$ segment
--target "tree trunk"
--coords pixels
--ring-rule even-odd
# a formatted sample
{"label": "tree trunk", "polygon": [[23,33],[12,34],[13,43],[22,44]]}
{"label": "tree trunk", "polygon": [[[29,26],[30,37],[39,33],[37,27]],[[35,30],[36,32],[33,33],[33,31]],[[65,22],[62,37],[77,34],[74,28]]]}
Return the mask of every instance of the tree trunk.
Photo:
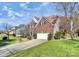
{"label": "tree trunk", "polygon": [[7,34],[8,36],[8,41],[9,39],[9,33]]}
{"label": "tree trunk", "polygon": [[74,35],[73,30],[73,20],[71,20],[71,31],[70,35],[72,40],[75,38],[72,37],[74,37],[73,33]]}
{"label": "tree trunk", "polygon": [[72,41],[74,39],[73,36],[74,38],[73,32],[70,33],[70,34]]}

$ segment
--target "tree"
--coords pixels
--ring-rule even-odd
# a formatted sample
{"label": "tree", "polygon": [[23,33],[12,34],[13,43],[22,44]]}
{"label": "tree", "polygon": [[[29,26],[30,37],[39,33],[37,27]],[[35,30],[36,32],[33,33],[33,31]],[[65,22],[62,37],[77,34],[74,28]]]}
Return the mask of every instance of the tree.
{"label": "tree", "polygon": [[78,11],[74,13],[73,24],[73,28],[74,32],[78,32],[79,30],[79,11]]}
{"label": "tree", "polygon": [[12,28],[11,27],[8,23],[4,23],[5,34],[8,36],[8,40],[9,38],[9,32],[11,31],[8,31]]}
{"label": "tree", "polygon": [[20,27],[18,28],[19,30],[19,34],[23,36],[24,37],[26,37],[27,33],[27,26],[25,24],[21,24],[17,27]]}
{"label": "tree", "polygon": [[71,21],[70,22],[71,29],[70,30],[70,35],[72,40],[73,38],[73,16],[74,12],[78,9],[77,7],[78,3],[76,2],[62,2],[58,3],[58,5],[56,9],[58,10],[56,11],[63,12],[65,14],[63,15],[67,17],[67,20]]}

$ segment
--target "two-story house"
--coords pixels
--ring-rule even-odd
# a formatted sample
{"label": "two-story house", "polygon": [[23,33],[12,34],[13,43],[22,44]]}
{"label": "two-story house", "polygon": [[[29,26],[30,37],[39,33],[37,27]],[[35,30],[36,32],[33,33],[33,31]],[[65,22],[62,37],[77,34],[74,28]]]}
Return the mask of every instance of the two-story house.
{"label": "two-story house", "polygon": [[63,16],[46,16],[38,17],[34,16],[32,20],[28,25],[28,32],[32,34],[31,35],[35,34],[39,34],[39,33],[43,34],[47,33],[47,34],[51,33],[53,37],[55,34],[55,33],[61,30],[66,30],[68,33],[70,30],[70,25],[68,20],[67,17]]}

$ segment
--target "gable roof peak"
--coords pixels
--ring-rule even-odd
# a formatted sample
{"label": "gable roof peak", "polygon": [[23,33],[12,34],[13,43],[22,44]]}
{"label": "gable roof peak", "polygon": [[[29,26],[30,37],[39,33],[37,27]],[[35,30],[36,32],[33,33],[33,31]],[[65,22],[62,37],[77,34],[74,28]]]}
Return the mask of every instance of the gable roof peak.
{"label": "gable roof peak", "polygon": [[33,20],[34,22],[38,23],[39,18],[35,16],[34,15]]}
{"label": "gable roof peak", "polygon": [[36,18],[35,19],[39,20],[39,17],[35,16],[32,18]]}

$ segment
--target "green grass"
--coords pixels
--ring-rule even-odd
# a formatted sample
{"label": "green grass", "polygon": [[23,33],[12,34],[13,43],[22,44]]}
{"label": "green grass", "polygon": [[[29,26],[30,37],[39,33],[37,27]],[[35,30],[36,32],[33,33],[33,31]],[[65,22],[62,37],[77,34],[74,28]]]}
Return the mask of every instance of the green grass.
{"label": "green grass", "polygon": [[5,36],[7,35],[1,34],[0,35],[0,47],[3,46],[12,44],[16,42],[16,37],[15,37],[11,35],[9,36],[9,40],[5,41],[1,39]]}
{"label": "green grass", "polygon": [[46,42],[42,44],[31,48],[27,50],[25,50],[18,52],[13,55],[10,56],[23,57],[79,57],[79,40],[53,40],[55,41],[52,40],[47,42]]}

